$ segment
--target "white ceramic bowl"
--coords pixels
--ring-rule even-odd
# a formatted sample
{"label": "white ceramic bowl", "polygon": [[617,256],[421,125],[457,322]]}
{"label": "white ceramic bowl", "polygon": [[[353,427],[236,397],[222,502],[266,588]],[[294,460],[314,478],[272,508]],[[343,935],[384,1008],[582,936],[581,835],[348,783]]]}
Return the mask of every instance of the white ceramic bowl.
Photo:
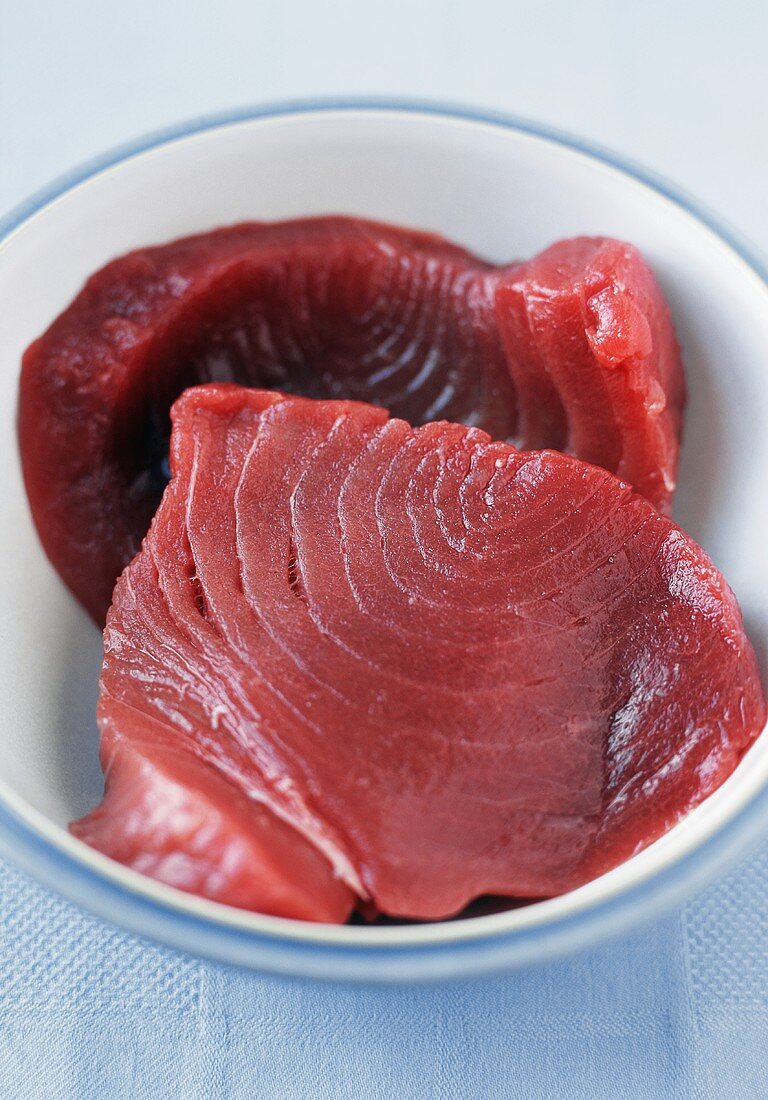
{"label": "white ceramic bowl", "polygon": [[594,941],[682,897],[755,836],[768,809],[768,735],[758,740],[726,785],[664,838],[613,872],[566,896],[504,913],[433,925],[377,928],[316,926],[237,911],[169,889],[114,863],[67,835],[65,824],[97,802],[101,786],[94,715],[101,637],[62,586],[43,556],[29,517],[20,475],[14,424],[18,368],[22,350],[70,300],[91,271],[128,249],[243,219],[276,219],[323,212],[354,213],[435,230],[496,261],[528,256],[556,239],[582,233],[616,235],[641,247],[669,295],[684,350],[691,392],[676,518],[708,550],[739,596],[752,638],[763,657],[768,637],[768,586],[765,551],[768,533],[768,288],[756,262],[692,203],[605,154],[523,124],[431,107],[339,104],[267,109],[191,125],[120,152],[66,180],[5,220],[0,255],[0,343],[2,514],[0,529],[0,709],[3,725],[0,759],[0,850],[40,880],[113,922],[189,951],[248,966],[307,976],[403,980],[454,976],[537,961]]}

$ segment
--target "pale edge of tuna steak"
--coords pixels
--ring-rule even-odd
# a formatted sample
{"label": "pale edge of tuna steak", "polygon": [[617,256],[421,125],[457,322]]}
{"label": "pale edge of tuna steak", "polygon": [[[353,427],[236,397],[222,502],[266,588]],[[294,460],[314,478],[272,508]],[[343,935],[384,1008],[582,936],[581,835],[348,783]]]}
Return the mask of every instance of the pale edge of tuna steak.
{"label": "pale edge of tuna steak", "polygon": [[25,481],[34,519],[47,554],[73,593],[102,625],[118,574],[138,550],[165,487],[169,405],[187,386],[206,381],[230,381],[320,398],[348,398],[372,402],[416,424],[443,418],[475,426],[525,449],[553,447],[616,472],[661,509],[668,510],[675,482],[683,395],[683,374],[669,311],[650,269],[634,247],[601,237],[558,242],[530,261],[495,267],[436,236],[340,216],[274,224],[245,224],[130,253],[95,274],[72,304],[25,353],[20,394],[19,427]]}
{"label": "pale edge of tuna steak", "polygon": [[99,850],[164,882],[231,904],[286,916],[341,922],[356,903],[379,913],[422,919],[446,918],[483,893],[533,899],[571,891],[654,841],[725,780],[765,723],[765,706],[753,654],[734,597],[701,548],[616,476],[554,451],[522,453],[476,429],[440,422],[414,429],[375,407],[349,402],[315,401],[231,386],[191,388],[173,407],[172,480],[141,551],[120,579],[107,623],[98,715],[107,792],[99,808],[71,828]]}

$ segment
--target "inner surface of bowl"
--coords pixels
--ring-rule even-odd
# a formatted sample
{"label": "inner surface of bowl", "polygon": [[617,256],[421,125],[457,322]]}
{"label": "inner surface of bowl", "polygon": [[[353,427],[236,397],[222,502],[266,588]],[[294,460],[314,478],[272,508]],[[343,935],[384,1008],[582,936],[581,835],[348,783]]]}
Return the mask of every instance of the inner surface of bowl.
{"label": "inner surface of bowl", "polygon": [[[633,177],[570,147],[514,128],[416,111],[357,109],[285,114],[219,126],[158,146],[102,171],[43,208],[9,237],[0,251],[0,381],[5,428],[0,436],[0,461],[5,487],[0,542],[0,696],[5,717],[0,772],[5,799],[53,843],[136,889],[136,875],[85,849],[64,832],[65,824],[97,803],[101,788],[95,715],[101,636],[62,586],[42,553],[27,509],[16,448],[15,417],[19,362],[23,350],[73,297],[91,271],[131,248],[246,219],[277,219],[330,212],[356,214],[436,231],[497,262],[527,257],[560,237],[597,233],[627,239],[644,251],[669,297],[684,352],[689,388],[681,477],[674,518],[703,545],[733,585],[764,672],[768,635],[768,600],[763,549],[768,532],[768,372],[768,289],[754,271],[712,231],[674,202]],[[501,921],[505,929],[551,919],[552,906],[586,905],[672,863],[680,852],[706,839],[762,786],[768,776],[768,745],[762,736],[721,791],[652,848],[579,892],[579,899],[558,899],[476,921]],[[377,935],[409,935],[409,929],[336,929],[337,938]],[[181,896],[173,903],[213,917],[223,907]],[[227,920],[247,929],[267,919],[230,910]],[[176,893],[150,883],[158,896]],[[301,935],[323,937],[316,927]]]}

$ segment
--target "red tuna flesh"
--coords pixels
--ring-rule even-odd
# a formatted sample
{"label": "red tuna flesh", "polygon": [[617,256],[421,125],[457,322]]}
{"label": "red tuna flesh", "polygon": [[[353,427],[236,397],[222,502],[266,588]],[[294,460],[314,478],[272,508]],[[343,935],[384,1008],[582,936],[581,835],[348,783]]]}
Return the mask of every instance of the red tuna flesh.
{"label": "red tuna flesh", "polygon": [[185,387],[206,381],[230,381],[321,398],[349,398],[373,402],[416,424],[444,418],[475,426],[524,448],[555,447],[616,472],[663,510],[668,508],[674,484],[683,393],[682,370],[668,309],[651,272],[634,247],[603,238],[581,238],[556,244],[530,262],[496,268],[438,237],[349,218],[330,217],[275,224],[246,224],[131,253],[101,269],[24,357],[19,412],[20,443],[29,502],[45,550],[66,583],[98,622],[103,622],[117,575],[138,550],[167,480],[168,409]]}
{"label": "red tuna flesh", "polygon": [[101,851],[174,885],[237,905],[328,920],[341,919],[355,897],[383,914],[428,919],[447,917],[481,894],[542,898],[576,888],[651,843],[724,781],[764,724],[766,707],[735,597],[699,546],[616,476],[557,452],[520,452],[476,429],[442,422],[414,429],[375,407],[350,402],[314,401],[229,385],[187,390],[173,408],[172,478],[142,549],[119,580],[107,623],[99,711],[106,800],[72,830]]}

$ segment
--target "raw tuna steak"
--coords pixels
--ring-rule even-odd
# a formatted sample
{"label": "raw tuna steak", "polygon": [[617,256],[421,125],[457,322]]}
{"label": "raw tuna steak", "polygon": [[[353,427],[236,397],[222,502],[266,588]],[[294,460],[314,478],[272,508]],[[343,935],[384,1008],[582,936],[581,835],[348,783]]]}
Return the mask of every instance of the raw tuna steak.
{"label": "raw tuna steak", "polygon": [[355,897],[381,913],[414,918],[444,918],[481,893],[538,898],[575,888],[652,842],[724,780],[763,725],[766,708],[735,598],[700,548],[626,484],[603,470],[551,451],[521,453],[476,429],[440,422],[414,429],[378,408],[350,402],[314,401],[228,385],[187,390],[173,408],[172,479],[142,549],[119,580],[107,622],[99,714],[106,800],[72,830],[101,851],[177,886],[242,906],[341,920]]}
{"label": "raw tuna steak", "polygon": [[683,392],[682,371],[667,307],[650,271],[634,247],[609,240],[581,238],[556,244],[531,262],[496,268],[435,236],[339,217],[274,224],[247,224],[132,253],[95,274],[75,301],[25,354],[21,384],[20,437],[27,492],[44,547],[65,581],[97,621],[103,621],[117,575],[137,551],[165,486],[169,405],[187,386],[204,381],[231,381],[322,398],[369,400],[416,424],[443,418],[474,425],[523,447],[553,446],[617,472],[660,508],[667,509],[674,483]]}

